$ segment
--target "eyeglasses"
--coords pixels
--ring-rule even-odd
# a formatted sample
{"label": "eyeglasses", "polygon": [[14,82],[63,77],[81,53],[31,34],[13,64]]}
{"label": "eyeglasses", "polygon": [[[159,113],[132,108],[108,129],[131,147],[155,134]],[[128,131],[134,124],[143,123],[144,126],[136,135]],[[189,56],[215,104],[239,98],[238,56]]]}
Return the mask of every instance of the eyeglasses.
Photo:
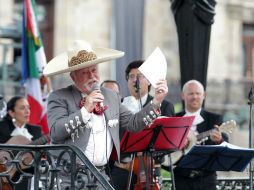
{"label": "eyeglasses", "polygon": [[132,74],[128,75],[128,80],[132,80],[132,81],[136,80],[136,78],[142,79],[141,80],[145,78],[146,77],[142,74],[140,74],[134,75],[136,74]]}

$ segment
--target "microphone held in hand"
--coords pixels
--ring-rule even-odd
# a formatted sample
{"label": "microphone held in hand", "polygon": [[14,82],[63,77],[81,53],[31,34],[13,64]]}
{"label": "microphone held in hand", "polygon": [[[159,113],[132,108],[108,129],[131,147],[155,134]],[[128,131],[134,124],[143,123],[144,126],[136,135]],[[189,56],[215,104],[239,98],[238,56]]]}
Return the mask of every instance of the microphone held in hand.
{"label": "microphone held in hand", "polygon": [[[100,90],[100,85],[98,83],[94,83],[91,87],[91,91]],[[104,107],[103,102],[99,102],[101,103],[98,103],[101,108],[103,108]]]}
{"label": "microphone held in hand", "polygon": [[[98,115],[102,115],[104,112],[108,107],[108,105],[104,105],[103,102],[97,102],[95,105],[95,107],[93,113],[94,113]],[[98,83],[94,83],[91,88],[92,91],[96,90],[100,90],[100,87]]]}
{"label": "microphone held in hand", "polygon": [[98,90],[100,90],[100,85],[98,83],[94,83],[91,87],[91,91]]}

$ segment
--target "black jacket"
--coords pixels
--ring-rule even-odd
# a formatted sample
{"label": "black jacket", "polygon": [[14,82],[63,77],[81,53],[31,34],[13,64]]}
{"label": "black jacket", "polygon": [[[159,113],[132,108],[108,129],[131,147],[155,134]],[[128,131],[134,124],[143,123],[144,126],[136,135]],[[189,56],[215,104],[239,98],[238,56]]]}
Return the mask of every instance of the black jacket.
{"label": "black jacket", "polygon": [[[202,109],[200,113],[204,120],[203,122],[197,125],[197,131],[200,133],[210,130],[214,128],[214,125],[221,125],[223,120],[222,116],[218,114],[206,111]],[[189,176],[192,171],[193,170],[176,167],[175,166],[174,173],[175,175],[185,176],[185,177]],[[202,173],[202,175],[215,175],[215,172],[214,172],[203,170]],[[215,143],[208,138],[209,139],[205,141],[204,144],[209,145],[214,145]],[[224,141],[228,141],[228,136],[224,133],[222,133],[222,137]],[[184,111],[181,112],[176,114],[176,116],[184,116],[186,112]]]}
{"label": "black jacket", "polygon": [[[11,134],[15,128],[11,120],[5,119],[4,120],[0,122],[0,143],[5,143],[12,137]],[[27,124],[26,124],[25,128],[27,128],[28,132],[33,136],[32,141],[42,136],[41,128],[42,127],[33,125]]]}

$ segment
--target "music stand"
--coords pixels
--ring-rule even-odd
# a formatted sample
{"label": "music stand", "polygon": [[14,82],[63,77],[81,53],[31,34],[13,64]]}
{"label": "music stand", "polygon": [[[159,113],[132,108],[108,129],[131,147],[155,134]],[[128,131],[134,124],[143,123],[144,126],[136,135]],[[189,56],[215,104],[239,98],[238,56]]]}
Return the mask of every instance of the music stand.
{"label": "music stand", "polygon": [[[162,152],[168,154],[175,151],[180,150],[184,147],[188,133],[195,117],[196,116],[189,116],[185,117],[160,117],[154,120],[154,122],[148,127],[141,131],[136,133],[128,132],[126,131],[121,141],[120,148],[122,153],[131,153],[144,152],[149,153],[152,159],[154,153],[155,152]],[[151,176],[153,180],[153,169],[152,167],[153,163],[151,158],[150,160]],[[153,187],[153,182],[151,179],[151,186]]]}
{"label": "music stand", "polygon": [[179,162],[178,167],[198,170],[221,171],[233,171],[242,172],[247,166],[254,156],[254,149],[252,149],[237,147],[226,142],[224,142],[220,145],[197,145],[193,146],[189,153],[184,156]]}

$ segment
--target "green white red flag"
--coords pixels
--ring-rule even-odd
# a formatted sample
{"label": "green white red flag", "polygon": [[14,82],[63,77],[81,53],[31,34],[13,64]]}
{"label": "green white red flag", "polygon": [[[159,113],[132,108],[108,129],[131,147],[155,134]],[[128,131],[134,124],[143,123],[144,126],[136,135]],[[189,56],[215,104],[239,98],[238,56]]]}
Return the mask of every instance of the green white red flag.
{"label": "green white red flag", "polygon": [[22,81],[26,88],[27,92],[27,98],[30,105],[31,112],[30,119],[30,124],[41,125],[43,131],[46,135],[49,132],[47,124],[46,110],[46,106],[47,102],[43,101],[42,91],[41,89],[40,78],[42,75],[42,71],[46,63],[46,58],[41,37],[40,35],[39,28],[37,23],[36,10],[36,6],[34,0],[24,0],[23,20],[22,43]]}

